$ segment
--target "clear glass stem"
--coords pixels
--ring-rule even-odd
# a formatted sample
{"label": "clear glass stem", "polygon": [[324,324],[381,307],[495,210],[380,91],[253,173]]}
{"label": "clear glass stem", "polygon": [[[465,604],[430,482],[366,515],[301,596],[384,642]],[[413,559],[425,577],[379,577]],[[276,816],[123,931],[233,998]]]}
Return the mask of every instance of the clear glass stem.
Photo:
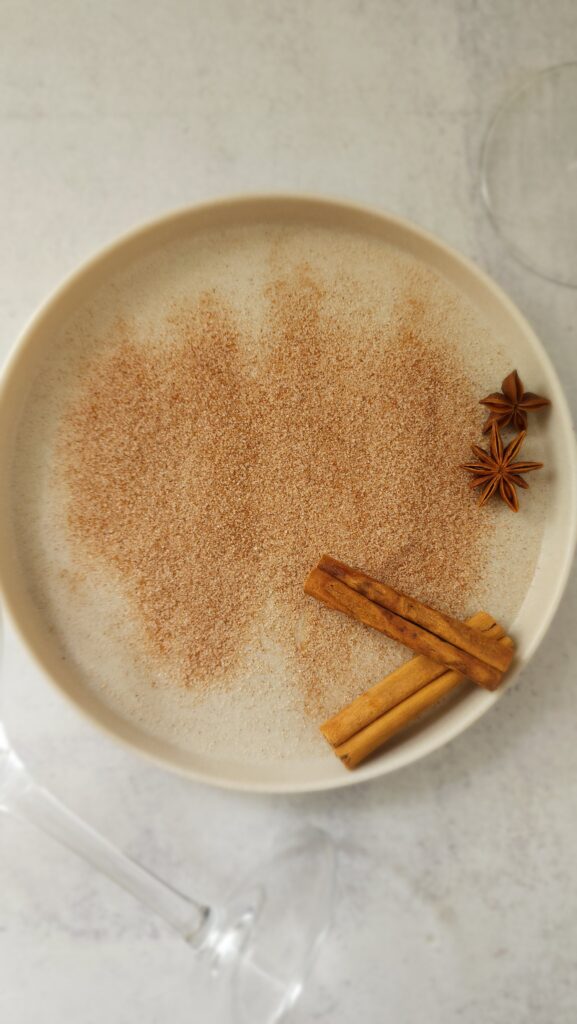
{"label": "clear glass stem", "polygon": [[132,860],[63,805],[46,790],[37,785],[13,750],[3,749],[0,744],[0,808],[29,821],[79,855],[154,911],[179,933],[189,944],[198,949],[202,947],[211,928],[212,914],[208,907],[189,898]]}

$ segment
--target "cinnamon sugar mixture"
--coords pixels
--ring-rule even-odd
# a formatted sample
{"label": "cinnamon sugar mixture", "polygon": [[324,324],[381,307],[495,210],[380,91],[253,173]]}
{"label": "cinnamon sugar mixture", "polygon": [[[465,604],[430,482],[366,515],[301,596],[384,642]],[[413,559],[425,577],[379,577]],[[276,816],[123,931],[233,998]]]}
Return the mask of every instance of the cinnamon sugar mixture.
{"label": "cinnamon sugar mixture", "polygon": [[[79,398],[62,422],[63,459],[70,490],[68,519],[73,538],[117,573],[143,626],[152,653],[174,662],[175,682],[201,688],[236,679],[240,657],[268,603],[275,607],[274,637],[298,666],[305,693],[327,703],[331,679],[342,670],[343,649],[336,618],[314,608],[302,592],[304,577],[325,549],[337,552],[416,595],[457,610],[479,569],[478,534],[483,521],[467,495],[467,477],[459,469],[464,424],[470,433],[480,419],[476,395],[459,362],[431,332],[425,320],[424,302],[410,293],[400,295],[389,327],[375,329],[368,316],[341,317],[325,310],[326,288],[306,266],[288,280],[273,280],[268,289],[269,311],[261,339],[262,357],[254,361],[254,342],[219,294],[205,294],[194,308],[175,309],[165,327],[171,345],[138,345],[127,322],[117,325],[118,347],[92,367]],[[298,625],[318,634],[322,643],[294,643]]]}
{"label": "cinnamon sugar mixture", "polygon": [[[76,613],[75,636],[91,646],[90,671],[96,672],[97,643],[88,626],[96,595],[109,611],[101,617],[101,644],[125,650],[109,668],[119,671],[120,659],[132,658],[132,682],[118,689],[109,671],[99,685],[120,710],[176,743],[218,749],[218,734],[204,724],[202,707],[235,719],[244,707],[279,721],[265,752],[281,755],[278,738],[308,719],[307,731],[406,657],[396,644],[306,599],[301,586],[308,571],[325,550],[452,614],[466,615],[482,606],[496,521],[505,522],[499,510],[480,515],[460,467],[484,417],[477,398],[488,390],[485,376],[476,373],[459,336],[480,338],[481,329],[450,287],[423,267],[382,246],[363,278],[340,259],[334,267],[321,254],[291,259],[277,238],[268,248],[249,290],[238,294],[219,278],[175,289],[160,314],[111,308],[106,324],[95,329],[93,316],[73,329],[78,352],[60,415],[52,430],[47,517],[59,520],[53,552],[54,605],[65,599],[86,609],[81,624]],[[500,380],[502,362],[487,383]],[[178,725],[178,715],[186,717],[188,733]]]}

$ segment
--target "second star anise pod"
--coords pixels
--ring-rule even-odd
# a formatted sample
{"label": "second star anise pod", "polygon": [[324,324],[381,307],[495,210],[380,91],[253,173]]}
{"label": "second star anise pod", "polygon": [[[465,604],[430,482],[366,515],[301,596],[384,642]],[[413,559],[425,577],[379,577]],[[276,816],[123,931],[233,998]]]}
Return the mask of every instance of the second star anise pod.
{"label": "second star anise pod", "polygon": [[530,392],[525,391],[516,369],[502,381],[502,391],[491,394],[479,402],[489,408],[489,416],[483,427],[483,433],[487,433],[495,423],[500,429],[510,424],[520,431],[527,431],[527,412],[550,405],[549,399]]}
{"label": "second star anise pod", "polygon": [[504,448],[497,426],[493,424],[491,430],[491,439],[490,448],[488,452],[476,445],[471,446],[477,461],[466,464],[462,467],[472,474],[471,488],[482,487],[479,505],[483,505],[497,492],[504,502],[516,513],[519,508],[517,487],[527,489],[529,485],[523,478],[523,474],[542,468],[543,463],[514,461],[521,449],[527,433],[523,430]]}

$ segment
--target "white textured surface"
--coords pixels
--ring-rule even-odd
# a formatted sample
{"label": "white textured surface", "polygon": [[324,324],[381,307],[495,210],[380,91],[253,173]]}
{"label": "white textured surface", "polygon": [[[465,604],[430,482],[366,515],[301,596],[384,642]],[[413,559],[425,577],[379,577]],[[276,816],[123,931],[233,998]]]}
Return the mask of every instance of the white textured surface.
{"label": "white textured surface", "polygon": [[[577,293],[539,280],[515,264],[496,239],[480,205],[477,176],[479,146],[490,114],[502,95],[532,71],[575,56],[577,9],[571,0],[410,1],[285,3],[166,0],[82,5],[62,0],[3,0],[0,9],[0,222],[2,226],[1,345],[7,349],[39,301],[85,256],[137,222],[191,201],[242,190],[299,189],[349,196],[409,216],[473,257],[502,283],[536,326],[561,373],[577,414]],[[573,868],[577,843],[577,714],[575,612],[577,589],[574,578],[559,615],[529,670],[493,713],[445,750],[396,776],[334,795],[285,799],[242,796],[209,790],[166,775],[100,736],[49,688],[10,639],[6,650],[7,716],[13,737],[41,779],[109,836],[175,883],[213,896],[224,879],[248,866],[271,835],[302,820],[324,823],[342,844],[340,898],[336,929],[294,1019],[295,1024],[379,1024],[387,1020],[388,981],[380,927],[389,910],[387,872],[395,868],[438,904],[463,953],[455,984],[432,995],[426,1006],[428,1024],[566,1024],[576,1018],[577,895]],[[212,1019],[197,1006],[187,950],[133,901],[65,852],[18,822],[0,818],[0,1018],[15,1024],[177,1022]],[[408,959],[406,984],[419,986]]]}

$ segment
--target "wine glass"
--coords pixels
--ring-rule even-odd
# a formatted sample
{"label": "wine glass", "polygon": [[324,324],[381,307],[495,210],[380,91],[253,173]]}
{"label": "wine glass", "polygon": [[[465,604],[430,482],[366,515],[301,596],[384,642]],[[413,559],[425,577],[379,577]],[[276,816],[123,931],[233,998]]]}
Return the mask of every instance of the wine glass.
{"label": "wine glass", "polygon": [[45,789],[37,784],[12,746],[0,718],[0,809],[28,820],[91,863],[159,915],[182,936],[205,971],[227,986],[231,1020],[240,1024],[275,1024],[297,1000],[317,949],[329,925],[334,896],[335,854],[333,843],[325,832],[311,826],[297,831],[276,854],[260,866],[218,906],[211,907],[185,895],[135,862],[63,805]]}
{"label": "wine glass", "polygon": [[497,231],[523,265],[547,279],[569,286],[577,286],[577,63],[566,63],[535,74],[503,102],[491,122],[482,151],[482,195]]}

